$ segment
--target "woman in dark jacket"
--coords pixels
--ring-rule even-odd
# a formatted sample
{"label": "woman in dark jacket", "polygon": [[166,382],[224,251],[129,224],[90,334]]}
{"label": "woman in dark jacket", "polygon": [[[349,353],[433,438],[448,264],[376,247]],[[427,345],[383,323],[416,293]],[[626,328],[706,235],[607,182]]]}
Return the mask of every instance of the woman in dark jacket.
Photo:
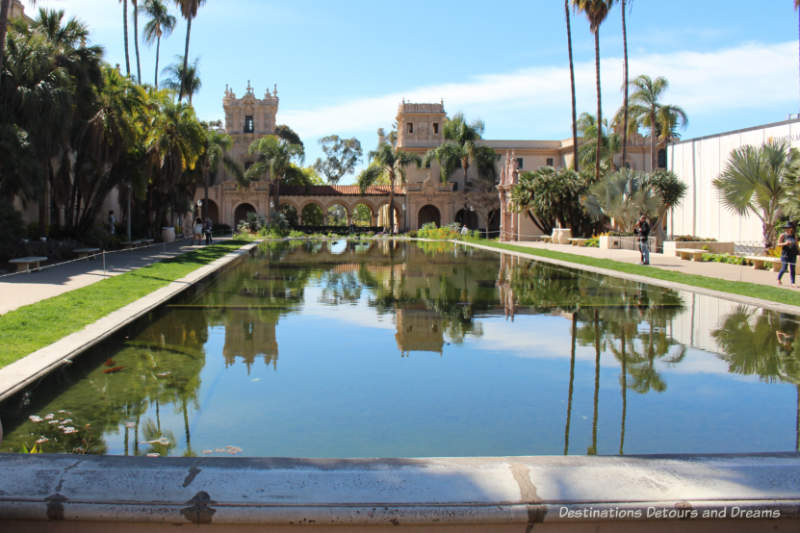
{"label": "woman in dark jacket", "polygon": [[777,245],[782,247],[781,254],[781,268],[778,274],[778,284],[781,285],[781,278],[788,268],[790,275],[791,286],[795,287],[795,277],[796,263],[798,252],[798,244],[793,225],[787,223],[784,228],[785,230],[780,236]]}

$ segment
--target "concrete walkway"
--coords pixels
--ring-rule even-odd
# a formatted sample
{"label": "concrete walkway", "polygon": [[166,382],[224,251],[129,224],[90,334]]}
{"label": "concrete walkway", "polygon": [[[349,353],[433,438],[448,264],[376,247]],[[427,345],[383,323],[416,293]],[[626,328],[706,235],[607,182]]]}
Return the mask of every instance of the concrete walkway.
{"label": "concrete walkway", "polygon": [[[777,286],[777,273],[770,270],[757,270],[750,266],[744,266],[711,262],[698,262],[686,260],[658,253],[650,253],[650,267],[690,274],[699,275],[731,281],[741,281],[771,286]],[[640,260],[640,255],[638,251],[613,249],[609,250],[602,250],[598,248],[525,241],[507,243],[531,248],[544,249],[584,256],[605,259],[610,259],[626,263],[639,264]],[[789,273],[783,276],[783,285],[787,291],[794,290],[790,286]]]}
{"label": "concrete walkway", "polygon": [[168,244],[160,243],[131,250],[123,250],[105,253],[105,268],[102,254],[85,260],[75,261],[29,273],[22,273],[0,278],[0,315],[21,307],[92,284],[106,278],[134,270],[182,254],[198,247],[192,246],[190,239],[182,239]]}

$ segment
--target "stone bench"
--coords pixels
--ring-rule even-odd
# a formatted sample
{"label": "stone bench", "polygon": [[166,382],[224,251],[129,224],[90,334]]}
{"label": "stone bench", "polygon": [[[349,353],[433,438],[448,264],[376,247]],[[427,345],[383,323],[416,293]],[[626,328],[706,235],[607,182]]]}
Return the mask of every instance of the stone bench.
{"label": "stone bench", "polygon": [[767,264],[771,264],[772,271],[779,271],[781,266],[781,259],[776,257],[762,256],[748,256],[744,259],[753,263],[753,267],[756,269],[764,268]]}
{"label": "stone bench", "polygon": [[581,246],[583,245],[591,239],[588,238],[569,238],[569,243],[574,246]]}
{"label": "stone bench", "polygon": [[30,256],[28,257],[16,258],[9,260],[9,263],[17,265],[17,271],[20,272],[22,271],[31,272],[31,265],[34,265],[33,270],[38,270],[40,267],[40,263],[47,260],[49,257],[41,256]]}
{"label": "stone bench", "polygon": [[707,251],[702,249],[683,248],[678,250],[677,248],[676,253],[681,259],[698,261],[702,260],[703,254],[708,253]]}
{"label": "stone bench", "polygon": [[101,251],[100,248],[88,247],[84,248],[79,248],[73,249],[73,253],[77,254],[79,259],[86,258]]}

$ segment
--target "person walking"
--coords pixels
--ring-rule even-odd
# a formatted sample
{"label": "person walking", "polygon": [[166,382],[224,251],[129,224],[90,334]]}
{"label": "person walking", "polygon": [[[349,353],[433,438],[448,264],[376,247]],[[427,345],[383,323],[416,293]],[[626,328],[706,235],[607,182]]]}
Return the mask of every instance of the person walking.
{"label": "person walking", "polygon": [[787,223],[784,227],[784,231],[780,236],[776,246],[781,246],[781,268],[778,274],[777,282],[780,286],[782,277],[788,269],[790,274],[791,287],[795,286],[796,263],[798,252],[798,245],[794,227],[791,223]]}
{"label": "person walking", "polygon": [[195,219],[193,227],[193,238],[192,243],[194,246],[195,241],[199,244],[203,244],[203,238],[204,240],[203,231],[203,225],[202,221],[199,217]]}
{"label": "person walking", "polygon": [[638,235],[639,241],[639,246],[641,257],[641,264],[645,265],[649,265],[649,242],[648,242],[650,227],[646,214],[643,213],[634,227],[634,233]]}

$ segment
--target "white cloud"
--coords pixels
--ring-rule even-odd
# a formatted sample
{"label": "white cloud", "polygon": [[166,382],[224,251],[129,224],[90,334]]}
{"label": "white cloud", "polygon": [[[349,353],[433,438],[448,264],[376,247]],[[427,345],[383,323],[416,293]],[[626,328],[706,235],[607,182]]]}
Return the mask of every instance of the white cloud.
{"label": "white cloud", "polygon": [[[291,124],[305,136],[320,136],[329,133],[333,125],[348,132],[363,132],[387,126],[392,120],[401,101],[430,102],[444,99],[447,112],[466,110],[470,117],[480,116],[489,123],[492,112],[499,109],[525,109],[528,116],[541,117],[542,122],[550,122],[557,116],[559,132],[568,130],[569,96],[569,75],[567,66],[527,68],[508,73],[483,74],[462,82],[425,86],[308,110],[282,110],[282,121]],[[796,96],[796,41],[776,44],[753,43],[707,52],[685,51],[667,54],[650,54],[630,57],[631,79],[640,73],[666,77],[671,85],[664,101],[681,105],[691,117],[739,109],[756,108],[793,102]],[[621,59],[613,57],[602,59],[603,103],[607,116],[621,104],[620,81],[622,77]],[[576,63],[576,78],[578,109],[594,111],[595,107],[594,80],[594,62]],[[542,131],[552,131],[552,126],[543,125]]]}

